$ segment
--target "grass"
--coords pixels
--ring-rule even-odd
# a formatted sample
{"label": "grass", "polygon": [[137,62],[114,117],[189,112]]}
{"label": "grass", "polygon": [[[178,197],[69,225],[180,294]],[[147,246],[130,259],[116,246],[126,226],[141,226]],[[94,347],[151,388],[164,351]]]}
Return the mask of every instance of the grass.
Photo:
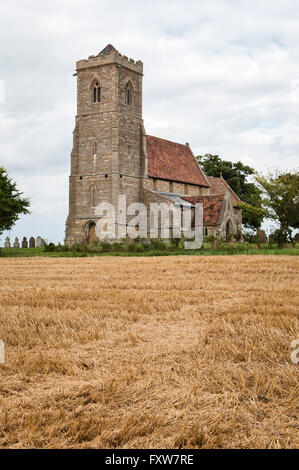
{"label": "grass", "polygon": [[4,258],[0,260],[0,337],[6,344],[6,361],[0,368],[0,448],[294,448],[299,446],[298,367],[290,361],[290,342],[299,337],[298,294],[298,258],[286,256],[245,256],[206,257],[170,256],[164,258],[89,257],[84,259],[18,258]]}
{"label": "grass", "polygon": [[255,244],[222,244],[220,248],[211,248],[210,243],[205,243],[200,250],[186,250],[178,248],[169,248],[165,250],[155,249],[151,249],[141,252],[134,252],[112,251],[103,252],[59,251],[47,251],[43,248],[35,248],[21,249],[12,248],[8,249],[2,248],[2,257],[34,257],[38,256],[59,258],[60,257],[76,257],[99,256],[123,256],[128,257],[135,256],[139,257],[148,256],[176,256],[181,255],[206,256],[241,255],[284,255],[295,256],[299,255],[299,245],[297,244],[295,248],[288,246],[281,249],[274,245],[264,244],[259,247]]}

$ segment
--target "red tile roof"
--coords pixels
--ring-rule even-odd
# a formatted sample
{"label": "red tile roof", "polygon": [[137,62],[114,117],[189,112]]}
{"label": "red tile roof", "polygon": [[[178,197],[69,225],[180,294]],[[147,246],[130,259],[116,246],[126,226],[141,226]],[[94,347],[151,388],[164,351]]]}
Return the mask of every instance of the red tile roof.
{"label": "red tile roof", "polygon": [[148,135],[146,137],[147,143],[148,165],[148,177],[157,178],[209,187],[209,184],[205,176],[196,161],[188,145],[184,145]]}
{"label": "red tile roof", "polygon": [[215,177],[207,176],[210,186],[210,195],[222,195],[226,193],[227,189],[230,191],[232,197],[233,203],[240,202],[239,198],[232,189],[226,181],[221,177]]}
{"label": "red tile roof", "polygon": [[223,202],[225,195],[211,195],[213,196],[193,197],[184,197],[182,198],[193,204],[199,203],[203,203],[203,215],[204,221],[203,219],[204,226],[215,226],[220,224],[221,210],[222,210]]}

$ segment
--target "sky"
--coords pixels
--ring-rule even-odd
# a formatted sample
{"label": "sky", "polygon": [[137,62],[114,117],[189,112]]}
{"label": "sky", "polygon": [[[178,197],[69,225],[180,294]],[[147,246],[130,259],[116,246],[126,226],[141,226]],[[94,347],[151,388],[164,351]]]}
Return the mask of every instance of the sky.
{"label": "sky", "polygon": [[[20,189],[31,201],[31,215],[22,216],[10,233],[11,239],[40,235],[49,242],[63,241],[65,224],[68,210],[68,180],[76,104],[76,80],[73,76],[76,61],[98,53],[110,42],[120,53],[144,62],[143,113],[146,133],[182,143],[189,142],[195,155],[216,154],[227,160],[244,162],[261,172],[277,169],[292,169],[298,166],[299,142],[299,4],[298,0],[91,0],[53,0],[49,2],[33,0],[12,0],[0,4],[0,165],[5,167]],[[3,232],[0,241],[2,247],[8,232]]]}

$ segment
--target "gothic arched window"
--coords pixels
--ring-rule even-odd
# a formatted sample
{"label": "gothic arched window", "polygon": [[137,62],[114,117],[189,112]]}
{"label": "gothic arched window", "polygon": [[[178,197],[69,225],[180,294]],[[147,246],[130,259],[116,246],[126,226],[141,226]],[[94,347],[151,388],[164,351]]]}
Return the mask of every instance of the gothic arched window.
{"label": "gothic arched window", "polygon": [[101,102],[101,88],[99,84],[99,82],[95,82],[93,86],[93,101],[94,103]]}
{"label": "gothic arched window", "polygon": [[133,103],[133,87],[131,82],[130,81],[126,84],[125,91],[125,103],[128,105],[132,105]]}

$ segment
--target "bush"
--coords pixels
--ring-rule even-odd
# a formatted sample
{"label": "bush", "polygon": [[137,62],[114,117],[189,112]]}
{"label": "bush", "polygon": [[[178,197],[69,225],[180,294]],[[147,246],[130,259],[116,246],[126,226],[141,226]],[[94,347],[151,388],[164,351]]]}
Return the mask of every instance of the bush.
{"label": "bush", "polygon": [[128,252],[135,253],[139,253],[143,252],[145,248],[143,244],[141,243],[137,243],[134,241],[128,245]]}
{"label": "bush", "polygon": [[45,243],[44,250],[46,252],[54,252],[56,251],[56,247],[54,243],[50,242],[52,243],[48,243],[50,244]]}
{"label": "bush", "polygon": [[163,240],[159,239],[152,239],[150,243],[150,245],[151,249],[155,250],[159,250],[164,251],[166,249],[166,245]]}
{"label": "bush", "polygon": [[210,236],[206,237],[206,241],[212,245],[214,245],[212,244],[216,241],[216,237],[213,235],[208,235]]}
{"label": "bush", "polygon": [[98,246],[100,250],[100,252],[110,252],[111,250],[112,245],[108,242],[107,241],[103,241],[99,243]]}
{"label": "bush", "polygon": [[252,231],[248,230],[243,232],[243,237],[245,241],[245,242],[252,243],[254,242],[255,237],[255,233]]}
{"label": "bush", "polygon": [[182,238],[172,238],[170,243],[173,248],[176,249],[180,248],[182,246],[181,239]]}
{"label": "bush", "polygon": [[241,231],[237,231],[235,235],[234,234],[234,239],[238,242],[240,242],[242,239],[242,233]]}

